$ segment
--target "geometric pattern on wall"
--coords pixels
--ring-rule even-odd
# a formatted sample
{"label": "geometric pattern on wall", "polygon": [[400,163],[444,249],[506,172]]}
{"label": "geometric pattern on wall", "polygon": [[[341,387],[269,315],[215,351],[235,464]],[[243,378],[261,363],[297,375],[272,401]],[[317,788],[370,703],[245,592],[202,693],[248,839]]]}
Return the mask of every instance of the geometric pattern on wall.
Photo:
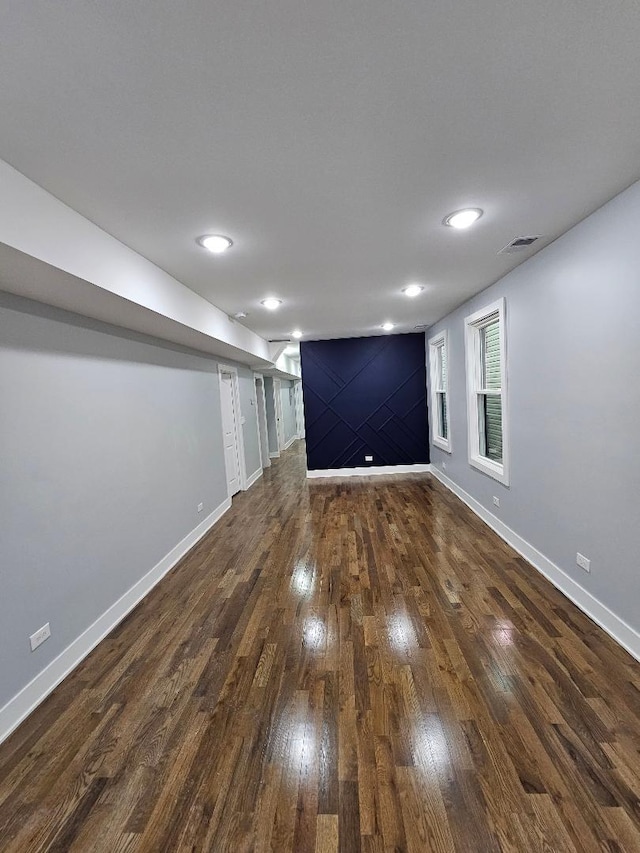
{"label": "geometric pattern on wall", "polygon": [[[423,333],[412,334],[301,342],[301,357],[307,455],[307,465],[310,470],[333,468],[427,463],[429,459],[426,378],[425,337]],[[373,462],[365,462],[365,455],[373,455]]]}

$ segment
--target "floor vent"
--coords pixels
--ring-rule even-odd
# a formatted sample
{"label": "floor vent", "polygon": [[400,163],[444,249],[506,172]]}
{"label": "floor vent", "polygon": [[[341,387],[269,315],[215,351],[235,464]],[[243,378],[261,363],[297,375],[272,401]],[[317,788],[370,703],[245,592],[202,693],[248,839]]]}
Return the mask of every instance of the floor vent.
{"label": "floor vent", "polygon": [[533,236],[523,236],[515,238],[506,246],[499,251],[498,254],[510,254],[524,251],[528,248],[535,242],[540,239],[540,235]]}

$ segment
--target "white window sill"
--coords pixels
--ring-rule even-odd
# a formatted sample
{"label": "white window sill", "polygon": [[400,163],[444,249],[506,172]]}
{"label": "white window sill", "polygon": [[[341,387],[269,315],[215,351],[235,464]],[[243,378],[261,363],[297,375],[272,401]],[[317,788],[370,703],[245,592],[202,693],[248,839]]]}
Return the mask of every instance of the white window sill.
{"label": "white window sill", "polygon": [[450,440],[446,440],[438,436],[434,436],[432,440],[432,444],[436,447],[450,454],[451,452],[451,444]]}
{"label": "white window sill", "polygon": [[469,464],[486,474],[504,485],[508,486],[509,482],[508,473],[503,464],[496,463],[489,459],[478,455],[469,457]]}

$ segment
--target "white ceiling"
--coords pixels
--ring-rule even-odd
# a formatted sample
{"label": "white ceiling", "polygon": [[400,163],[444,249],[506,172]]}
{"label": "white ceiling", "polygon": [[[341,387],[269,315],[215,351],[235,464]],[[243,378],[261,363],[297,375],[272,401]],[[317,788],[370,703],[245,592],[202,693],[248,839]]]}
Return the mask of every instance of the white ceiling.
{"label": "white ceiling", "polygon": [[[511,256],[496,254],[512,237],[543,233],[545,245],[640,176],[640,8],[636,0],[541,0],[528,4],[505,0],[357,0],[274,0],[270,3],[152,0],[91,2],[0,0],[0,157],[228,313],[248,310],[247,325],[265,337],[279,338],[298,326],[310,337],[376,333],[387,318],[407,332],[419,323],[430,324],[533,253]],[[486,214],[472,231],[456,232],[441,225],[445,213],[466,206],[481,206]],[[209,231],[229,234],[236,244],[226,256],[212,257],[197,246],[194,238]],[[399,295],[400,288],[413,280],[426,284],[425,293],[413,301]],[[258,301],[271,293],[285,300],[279,312],[267,312]]]}

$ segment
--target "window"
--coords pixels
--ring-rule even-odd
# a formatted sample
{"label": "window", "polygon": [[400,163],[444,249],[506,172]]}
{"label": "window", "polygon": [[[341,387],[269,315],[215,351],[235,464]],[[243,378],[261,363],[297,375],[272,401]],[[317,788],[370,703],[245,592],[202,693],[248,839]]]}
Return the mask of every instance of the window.
{"label": "window", "polygon": [[465,319],[467,374],[469,463],[507,486],[509,484],[506,361],[505,300],[501,299]]}
{"label": "window", "polygon": [[429,340],[429,354],[431,385],[431,399],[432,441],[435,446],[450,453],[451,447],[449,416],[448,376],[448,341],[447,332],[444,331],[435,337]]}

